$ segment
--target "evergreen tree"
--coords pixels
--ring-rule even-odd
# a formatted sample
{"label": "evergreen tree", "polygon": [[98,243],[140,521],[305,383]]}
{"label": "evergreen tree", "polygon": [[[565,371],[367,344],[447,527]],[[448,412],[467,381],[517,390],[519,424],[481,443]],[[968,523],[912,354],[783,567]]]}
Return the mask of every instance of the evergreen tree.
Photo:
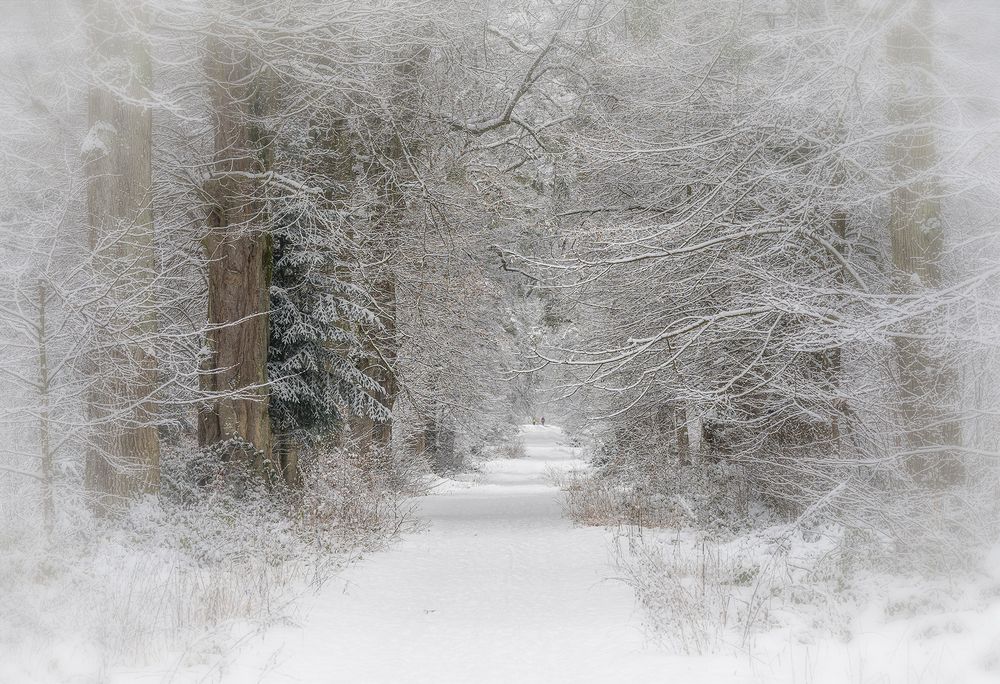
{"label": "evergreen tree", "polygon": [[343,255],[350,253],[345,227],[337,211],[321,207],[322,198],[298,197],[280,202],[273,210],[273,269],[270,296],[271,308],[268,374],[271,381],[270,410],[273,428],[282,446],[282,466],[289,481],[295,480],[288,469],[298,467],[287,453],[338,431],[345,418],[344,412],[383,422],[390,416],[382,401],[378,384],[361,370],[368,359],[356,332],[359,326],[378,326],[378,318],[372,310],[370,296],[350,280],[350,268]]}

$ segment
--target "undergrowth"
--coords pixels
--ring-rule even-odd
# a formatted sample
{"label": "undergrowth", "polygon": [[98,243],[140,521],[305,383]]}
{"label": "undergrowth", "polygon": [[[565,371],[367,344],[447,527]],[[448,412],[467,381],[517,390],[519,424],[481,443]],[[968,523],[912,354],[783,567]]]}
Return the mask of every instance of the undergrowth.
{"label": "undergrowth", "polygon": [[[596,469],[552,476],[562,489],[565,514],[577,523],[613,529],[618,569],[643,608],[650,634],[678,653],[695,654],[735,651],[752,653],[760,636],[781,634],[786,643],[810,643],[827,639],[845,643],[858,633],[857,617],[866,610],[878,612],[876,624],[901,618],[928,622],[927,634],[945,633],[956,605],[977,609],[994,604],[1000,591],[1000,575],[984,583],[979,580],[991,575],[982,558],[996,543],[996,505],[976,499],[990,490],[979,481],[963,495],[953,492],[934,498],[901,481],[894,490],[880,493],[872,483],[848,477],[810,506],[784,506],[757,494],[762,470],[750,474],[742,464],[703,460],[686,466],[665,455],[629,453],[625,460],[599,459]],[[938,603],[922,601],[931,586],[941,599]]]}
{"label": "undergrowth", "polygon": [[9,655],[0,666],[0,681],[63,681],[124,665],[172,658],[178,667],[219,658],[242,637],[273,624],[296,619],[300,605],[297,600],[320,585],[359,554],[378,548],[398,534],[407,521],[406,492],[411,479],[405,463],[381,473],[360,467],[356,458],[346,451],[329,451],[311,460],[302,489],[275,490],[233,467],[222,468],[198,455],[170,454],[164,461],[162,496],[138,501],[113,519],[93,517],[84,500],[61,499],[59,521],[50,538],[26,512],[35,505],[28,494],[4,496],[0,508],[0,544],[9,551],[0,559],[0,583],[8,597],[0,609],[0,649]]}

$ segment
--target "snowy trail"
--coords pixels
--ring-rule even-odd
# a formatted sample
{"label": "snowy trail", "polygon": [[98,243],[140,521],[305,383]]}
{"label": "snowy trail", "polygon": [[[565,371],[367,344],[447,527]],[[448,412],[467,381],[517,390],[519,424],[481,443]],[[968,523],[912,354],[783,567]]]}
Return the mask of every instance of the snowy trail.
{"label": "snowy trail", "polygon": [[562,431],[555,426],[523,426],[527,458],[489,462],[481,482],[422,498],[418,515],[429,523],[429,529],[410,536],[388,551],[371,555],[322,589],[302,626],[269,631],[260,643],[248,645],[221,673],[223,682],[436,683],[539,682],[734,682],[732,661],[670,657],[645,644],[640,613],[629,588],[614,579],[606,530],[575,527],[561,516],[558,489],[548,483],[547,470],[583,467],[574,449],[564,444]]}

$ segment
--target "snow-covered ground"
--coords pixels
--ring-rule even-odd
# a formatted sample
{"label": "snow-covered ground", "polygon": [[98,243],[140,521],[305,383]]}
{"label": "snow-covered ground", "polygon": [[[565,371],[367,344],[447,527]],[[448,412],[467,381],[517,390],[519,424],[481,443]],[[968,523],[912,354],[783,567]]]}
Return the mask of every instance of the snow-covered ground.
{"label": "snow-covered ground", "polygon": [[946,622],[959,631],[935,642],[919,639],[919,620],[887,625],[880,620],[869,621],[870,631],[848,640],[812,633],[807,644],[795,635],[794,621],[758,639],[755,651],[712,655],[678,655],[648,637],[632,589],[617,578],[612,530],[575,526],[563,517],[554,474],[586,467],[557,426],[523,426],[526,457],[486,462],[481,473],[459,481],[444,480],[416,505],[422,528],[385,552],[369,555],[304,599],[306,609],[297,623],[249,633],[239,644],[191,665],[112,672],[110,682],[220,682],[396,684],[616,682],[689,684],[858,682],[886,684],[990,681],[990,664],[981,659],[1000,644],[1000,632],[988,626],[1000,616],[993,607]]}
{"label": "snow-covered ground", "polygon": [[669,655],[646,643],[642,613],[635,605],[632,590],[616,579],[607,530],[574,526],[562,517],[558,489],[550,483],[551,471],[584,467],[575,449],[565,445],[559,427],[524,426],[525,458],[488,462],[473,483],[447,483],[419,502],[418,514],[427,526],[387,551],[369,556],[326,584],[319,594],[304,600],[313,602],[300,625],[275,628],[247,640],[210,667],[165,672],[118,672],[112,680],[117,683],[170,681],[379,683],[662,682],[669,672],[676,682],[740,682],[757,680],[734,674],[741,669],[731,658],[687,658]]}

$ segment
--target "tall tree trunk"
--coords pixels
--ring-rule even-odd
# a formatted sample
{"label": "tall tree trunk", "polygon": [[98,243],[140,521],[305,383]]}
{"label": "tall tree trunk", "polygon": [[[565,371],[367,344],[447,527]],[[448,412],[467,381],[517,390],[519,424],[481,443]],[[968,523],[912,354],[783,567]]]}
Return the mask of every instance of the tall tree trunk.
{"label": "tall tree trunk", "polygon": [[[887,47],[890,64],[896,68],[895,85],[890,94],[888,114],[891,125],[900,128],[890,141],[889,155],[894,185],[891,194],[890,234],[896,293],[904,296],[931,293],[942,285],[943,234],[940,180],[936,171],[938,160],[934,130],[935,109],[932,43],[932,11],[928,0],[896,0],[897,24],[890,30]],[[953,404],[957,377],[928,338],[931,331],[926,316],[913,317],[901,335],[895,338],[904,450],[909,453],[908,468],[915,477],[931,484],[944,485],[956,482],[962,475],[962,466],[954,450],[961,442],[961,427],[949,405]]]}
{"label": "tall tree trunk", "polygon": [[272,250],[266,207],[261,198],[260,186],[263,175],[271,166],[270,136],[263,130],[262,121],[272,107],[267,79],[256,73],[258,65],[249,49],[219,37],[211,38],[206,65],[215,120],[215,156],[212,180],[207,188],[213,200],[203,244],[208,262],[208,329],[206,344],[210,353],[203,375],[203,388],[212,396],[199,415],[199,442],[220,449],[223,459],[246,460],[258,474],[280,477],[281,467],[273,451],[268,405],[267,369],[269,292],[272,263]]}
{"label": "tall tree trunk", "polygon": [[[396,361],[399,345],[397,337],[396,314],[396,284],[392,275],[388,274],[379,285],[375,295],[384,332],[379,335],[379,360],[372,369],[372,375],[379,382],[385,407],[391,411],[394,405],[399,391],[396,375]],[[372,424],[372,440],[379,449],[386,450],[392,445],[392,422],[391,418],[386,421]]]}
{"label": "tall tree trunk", "polygon": [[86,483],[103,510],[124,498],[158,491],[160,450],[153,398],[157,385],[157,363],[150,350],[157,323],[154,292],[155,268],[151,173],[152,117],[148,102],[151,83],[151,63],[142,4],[127,4],[128,17],[122,17],[120,4],[109,0],[91,0],[87,2],[93,78],[88,97],[89,130],[84,146],[90,248],[99,287],[106,293],[98,310],[90,367],[89,417],[96,430],[86,458]]}
{"label": "tall tree trunk", "polygon": [[296,435],[288,434],[275,434],[273,440],[274,459],[280,467],[280,471],[283,482],[290,487],[299,488],[303,484],[300,466],[302,453],[304,446],[301,441]]}
{"label": "tall tree trunk", "polygon": [[[419,63],[427,58],[428,52],[425,48],[417,48],[395,68],[401,88],[395,99],[399,117],[379,159],[369,168],[376,176],[382,199],[381,214],[378,221],[379,243],[376,256],[388,265],[376,278],[372,293],[377,309],[381,330],[368,331],[367,337],[376,358],[366,371],[379,383],[383,404],[391,413],[399,392],[396,363],[399,349],[397,322],[397,285],[394,267],[398,260],[402,226],[406,209],[402,183],[408,175],[409,159],[417,151],[401,131],[412,117],[416,103],[417,71]],[[387,455],[392,442],[392,419],[377,423],[363,417],[352,421],[352,431],[360,441],[364,452],[373,449],[383,457]],[[388,463],[375,463],[380,467]]]}
{"label": "tall tree trunk", "polygon": [[51,445],[50,414],[50,398],[51,378],[49,369],[47,344],[48,340],[47,312],[48,290],[44,282],[40,279],[37,285],[38,307],[38,389],[41,401],[39,413],[39,436],[43,497],[43,518],[46,531],[51,534],[54,528],[55,516],[54,469],[54,457]]}
{"label": "tall tree trunk", "polygon": [[685,403],[681,402],[671,408],[673,416],[676,450],[677,448],[678,465],[683,466],[687,466],[691,465],[691,450],[689,426],[687,419],[687,412]]}
{"label": "tall tree trunk", "polygon": [[[830,446],[837,452],[841,452],[844,433],[850,429],[847,403],[839,397],[843,373],[843,355],[841,346],[834,346],[820,353],[820,366],[825,382],[824,390],[832,397],[830,404],[832,411],[830,426]],[[838,209],[832,215],[831,222],[834,235],[841,241],[846,240],[848,223],[847,212]],[[837,287],[843,287],[846,283],[843,269],[838,269],[836,277]],[[834,182],[838,186],[843,185],[843,174],[838,172]],[[837,244],[836,250],[843,255],[843,249]]]}

